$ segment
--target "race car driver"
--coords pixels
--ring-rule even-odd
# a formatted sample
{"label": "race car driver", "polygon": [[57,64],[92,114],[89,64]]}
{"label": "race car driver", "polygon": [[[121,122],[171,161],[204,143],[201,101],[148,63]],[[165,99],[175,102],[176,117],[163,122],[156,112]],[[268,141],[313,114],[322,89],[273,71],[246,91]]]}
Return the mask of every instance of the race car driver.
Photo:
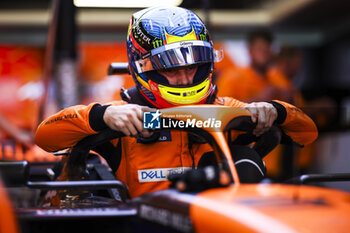
{"label": "race car driver", "polygon": [[[201,162],[202,156],[212,150],[209,145],[197,141],[186,132],[174,130],[157,135],[143,129],[143,110],[158,109],[191,104],[218,104],[235,107],[243,107],[250,111],[253,122],[258,122],[253,134],[258,137],[268,131],[273,124],[279,124],[283,131],[295,142],[301,145],[311,143],[317,136],[317,130],[312,120],[301,111],[290,104],[278,101],[252,103],[248,104],[232,98],[215,98],[216,88],[212,81],[212,74],[215,62],[220,61],[220,53],[213,49],[213,45],[207,29],[199,17],[191,11],[177,7],[156,7],[145,9],[135,13],[131,18],[127,38],[127,50],[130,73],[136,83],[135,87],[122,92],[123,101],[116,101],[104,104],[95,103],[85,106],[81,105],[73,106],[63,110],[43,121],[38,128],[35,137],[35,142],[43,149],[51,152],[74,146],[80,140],[89,135],[95,134],[108,127],[114,130],[123,132],[127,137],[112,140],[96,149],[107,161],[118,179],[127,184],[131,197],[135,197],[148,192],[168,188],[170,183],[167,178],[167,174],[176,172],[181,173],[188,168],[197,167]],[[262,167],[262,162],[253,161],[253,166]],[[158,173],[164,176],[148,175]],[[265,175],[260,173],[261,178]]]}

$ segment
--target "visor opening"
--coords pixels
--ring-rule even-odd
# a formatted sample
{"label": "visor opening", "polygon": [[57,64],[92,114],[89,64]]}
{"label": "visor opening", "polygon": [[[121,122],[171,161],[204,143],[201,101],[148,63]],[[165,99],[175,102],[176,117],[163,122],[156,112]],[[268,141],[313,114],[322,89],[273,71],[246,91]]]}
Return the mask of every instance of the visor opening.
{"label": "visor opening", "polygon": [[202,89],[197,90],[197,93],[201,92],[205,87],[200,88]]}
{"label": "visor opening", "polygon": [[[206,63],[204,64],[198,65],[198,68],[196,74],[195,74],[193,79],[193,83],[185,86],[180,86],[182,87],[189,87],[194,86],[202,82],[209,76],[211,70],[212,64],[213,63]],[[167,78],[156,71],[149,71],[144,73],[149,79],[156,83],[171,87],[180,87],[176,85],[170,85]],[[183,67],[181,68],[185,68],[187,67]]]}
{"label": "visor opening", "polygon": [[180,93],[172,92],[168,91],[169,94],[180,96]]}

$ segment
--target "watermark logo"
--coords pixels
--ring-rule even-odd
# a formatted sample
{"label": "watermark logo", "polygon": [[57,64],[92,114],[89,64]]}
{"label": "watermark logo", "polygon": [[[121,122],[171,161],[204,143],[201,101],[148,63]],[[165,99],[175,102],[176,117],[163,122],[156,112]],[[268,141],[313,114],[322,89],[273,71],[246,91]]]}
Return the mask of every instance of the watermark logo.
{"label": "watermark logo", "polygon": [[165,130],[167,129],[172,130],[170,129],[193,128],[202,128],[206,130],[216,130],[221,128],[222,124],[221,120],[217,120],[214,113],[216,112],[211,109],[201,109],[200,108],[201,112],[191,113],[183,113],[179,108],[177,113],[161,112],[161,110],[146,112],[143,113],[143,129],[161,129]]}
{"label": "watermark logo", "polygon": [[212,128],[212,129],[216,128],[220,128],[222,123],[221,121],[217,120],[214,118],[210,118],[204,121],[202,120],[197,120],[194,118],[191,119],[189,118],[185,120],[179,120],[177,121],[170,118],[165,118],[167,119],[163,119],[162,123],[162,127],[163,129],[170,128],[168,129],[175,128],[205,128],[207,129]]}
{"label": "watermark logo", "polygon": [[160,119],[161,113],[160,114],[159,110],[155,111],[149,112],[144,112],[143,115],[143,125],[144,129],[160,129],[161,127],[161,117]]}

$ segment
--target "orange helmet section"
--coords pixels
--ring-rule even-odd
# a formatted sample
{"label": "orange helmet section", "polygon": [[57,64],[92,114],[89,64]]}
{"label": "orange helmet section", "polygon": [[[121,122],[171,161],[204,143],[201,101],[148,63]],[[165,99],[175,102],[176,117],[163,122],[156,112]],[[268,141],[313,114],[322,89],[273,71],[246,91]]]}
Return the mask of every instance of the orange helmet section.
{"label": "orange helmet section", "polygon": [[6,191],[1,181],[0,182],[0,233],[19,233],[18,228],[17,221],[16,221],[10,200],[7,195]]}
{"label": "orange helmet section", "polygon": [[225,188],[206,191],[197,195],[194,200],[190,208],[190,213],[196,232],[277,232],[347,232],[350,228],[350,195],[344,192],[322,188],[309,186],[299,186],[272,184],[263,184],[255,185],[241,185],[238,187],[232,186]]}

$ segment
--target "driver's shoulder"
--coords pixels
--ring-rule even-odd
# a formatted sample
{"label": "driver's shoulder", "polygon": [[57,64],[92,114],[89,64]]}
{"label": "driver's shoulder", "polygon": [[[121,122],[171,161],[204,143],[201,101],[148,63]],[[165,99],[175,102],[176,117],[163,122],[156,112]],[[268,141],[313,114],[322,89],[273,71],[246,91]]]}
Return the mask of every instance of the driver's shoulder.
{"label": "driver's shoulder", "polygon": [[220,105],[232,107],[243,107],[247,105],[247,103],[243,102],[231,97],[217,97],[214,102],[215,105]]}

